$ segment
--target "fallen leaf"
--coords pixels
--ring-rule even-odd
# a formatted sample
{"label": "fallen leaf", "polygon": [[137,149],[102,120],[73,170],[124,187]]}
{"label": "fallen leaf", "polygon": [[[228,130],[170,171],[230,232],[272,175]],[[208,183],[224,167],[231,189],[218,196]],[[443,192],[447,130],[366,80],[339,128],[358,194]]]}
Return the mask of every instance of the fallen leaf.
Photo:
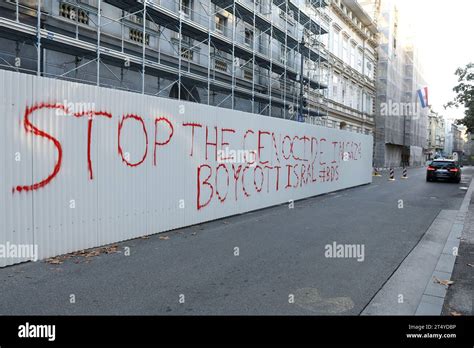
{"label": "fallen leaf", "polygon": [[454,311],[451,311],[450,314],[452,316],[462,316],[462,314],[458,312]]}
{"label": "fallen leaf", "polygon": [[114,245],[109,247],[103,248],[105,249],[104,252],[108,254],[113,253],[117,253],[118,251],[118,246],[116,245]]}
{"label": "fallen leaf", "polygon": [[454,281],[448,280],[442,280],[436,277],[432,277],[434,278],[434,282],[442,285],[448,286],[454,284]]}
{"label": "fallen leaf", "polygon": [[64,262],[61,260],[56,258],[54,259],[49,259],[45,261],[49,263],[52,264],[61,264]]}
{"label": "fallen leaf", "polygon": [[196,235],[198,233],[194,232],[190,235]]}
{"label": "fallen leaf", "polygon": [[92,251],[84,255],[84,257],[88,258],[91,257],[97,256],[101,253],[99,252],[101,251],[96,250]]}
{"label": "fallen leaf", "polygon": [[474,264],[468,264],[470,263],[466,264],[470,267],[474,267]]}
{"label": "fallen leaf", "polygon": [[164,240],[168,240],[171,239],[167,236],[160,236],[159,239]]}

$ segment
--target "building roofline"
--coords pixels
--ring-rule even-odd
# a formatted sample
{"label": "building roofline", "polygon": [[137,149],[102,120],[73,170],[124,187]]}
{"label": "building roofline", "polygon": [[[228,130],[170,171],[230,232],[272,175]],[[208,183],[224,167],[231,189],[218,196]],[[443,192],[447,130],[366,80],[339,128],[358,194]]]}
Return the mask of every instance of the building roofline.
{"label": "building roofline", "polygon": [[351,10],[361,21],[373,34],[377,34],[378,32],[377,26],[373,20],[365,10],[361,7],[357,1],[358,0],[341,0],[341,2]]}

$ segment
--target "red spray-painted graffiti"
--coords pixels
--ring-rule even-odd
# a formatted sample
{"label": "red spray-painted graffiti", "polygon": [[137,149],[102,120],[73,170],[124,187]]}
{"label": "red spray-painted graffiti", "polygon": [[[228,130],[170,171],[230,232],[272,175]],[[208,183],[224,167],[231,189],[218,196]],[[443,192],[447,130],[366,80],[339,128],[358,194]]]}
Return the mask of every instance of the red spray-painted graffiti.
{"label": "red spray-painted graffiti", "polygon": [[[254,143],[256,157],[252,159],[244,158],[243,164],[218,162],[232,162],[232,156],[218,158],[217,151],[222,151],[226,146],[230,145],[228,136],[236,134],[237,130],[226,128],[211,127],[197,123],[185,123],[184,126],[191,127],[191,148],[188,156],[194,157],[196,143],[201,143],[205,149],[205,161],[211,161],[218,164],[214,167],[208,163],[203,163],[197,167],[197,185],[196,208],[200,210],[210,205],[214,196],[219,202],[224,203],[228,197],[229,189],[233,184],[234,199],[239,199],[238,191],[240,186],[243,196],[247,198],[262,192],[278,192],[281,187],[281,178],[285,176],[283,189],[297,189],[309,184],[337,182],[340,177],[340,161],[358,161],[362,155],[362,147],[360,142],[330,141],[323,137],[316,137],[307,135],[299,136],[292,136],[285,134],[277,134],[268,130],[258,130],[248,129],[243,133],[241,146],[244,150],[249,148],[250,143]],[[283,161],[292,162],[282,165]]]}
{"label": "red spray-painted graffiti", "polygon": [[[209,206],[214,198],[217,202],[224,203],[230,199],[248,199],[255,195],[278,192],[284,190],[300,189],[307,185],[330,183],[339,181],[341,176],[341,161],[359,161],[363,155],[361,142],[334,140],[312,134],[293,135],[275,132],[269,129],[236,129],[190,121],[179,122],[181,127],[177,128],[178,123],[162,116],[156,117],[152,115],[143,116],[131,113],[120,115],[117,126],[117,143],[118,155],[127,168],[136,168],[144,165],[149,152],[148,147],[152,146],[153,153],[152,166],[157,167],[157,159],[158,149],[171,146],[176,132],[183,132],[181,139],[185,139],[189,147],[184,149],[186,156],[193,158],[190,165],[197,160],[198,164],[194,172],[196,176],[196,209],[200,210]],[[25,131],[52,143],[57,152],[57,158],[50,174],[45,178],[30,185],[19,185],[13,188],[13,192],[25,192],[37,190],[50,184],[60,173],[64,155],[61,143],[56,137],[34,125],[31,119],[38,110],[60,110],[65,114],[78,118],[87,117],[87,167],[89,180],[94,180],[93,162],[91,154],[93,121],[96,117],[113,118],[111,113],[104,111],[83,111],[79,113],[70,112],[67,107],[59,103],[42,103],[26,108],[23,121]],[[144,150],[135,162],[131,161],[123,148],[124,124],[134,121],[139,127],[139,134],[133,133],[134,137],[143,138]],[[230,148],[241,149],[244,154],[240,162],[235,154],[218,155]],[[147,127],[149,123],[154,129],[154,138],[150,145]],[[126,131],[126,135],[130,136],[130,131]],[[164,168],[170,168],[165,162]]]}
{"label": "red spray-painted graffiti", "polygon": [[[34,126],[29,117],[35,112],[42,109],[50,109],[61,110],[65,113],[69,114],[69,110],[62,104],[55,104],[41,103],[28,108],[26,108],[24,116],[24,125],[25,131],[46,139],[52,142],[56,148],[58,153],[58,157],[52,173],[48,177],[37,183],[30,185],[17,186],[12,190],[20,192],[36,190],[45,186],[50,183],[60,170],[62,161],[62,147],[60,142],[55,138],[46,132]],[[91,156],[91,139],[93,120],[94,116],[103,116],[109,118],[113,117],[110,113],[98,111],[89,111],[85,112],[73,113],[72,115],[79,118],[84,116],[88,116],[87,150],[88,168],[90,179],[93,180],[93,174]]]}
{"label": "red spray-painted graffiti", "polygon": [[[60,110],[65,114],[78,118],[87,116],[88,120],[87,133],[87,164],[90,181],[94,179],[91,151],[92,136],[93,120],[99,116],[108,118],[112,118],[112,114],[108,112],[91,110],[71,113],[65,105],[58,103],[41,103],[26,108],[23,121],[24,128],[27,133],[32,133],[53,143],[58,153],[57,159],[52,172],[44,179],[30,185],[19,185],[13,188],[12,191],[25,192],[37,190],[46,186],[58,175],[61,169],[63,154],[62,146],[60,141],[45,131],[40,129],[32,123],[31,118],[35,112],[43,109],[52,110]],[[138,166],[144,162],[147,156],[148,150],[148,135],[143,118],[137,115],[132,114],[128,114],[122,117],[118,125],[118,134],[117,138],[118,146],[118,152],[126,166],[134,167]],[[136,163],[130,163],[124,156],[120,141],[122,130],[125,120],[132,119],[137,121],[142,125],[145,138],[145,152],[142,159]],[[163,143],[155,141],[154,160],[156,166],[156,150],[157,146],[168,144],[173,134],[173,127],[170,121],[164,117],[159,117],[155,119],[155,139],[156,139],[158,131],[158,123],[163,121],[167,123],[171,129],[168,139]]]}
{"label": "red spray-painted graffiti", "polygon": [[[142,117],[133,114],[129,114],[127,115],[122,117],[121,121],[119,122],[118,129],[118,152],[121,157],[123,162],[125,162],[128,166],[133,167],[134,167],[138,166],[144,162],[147,156],[148,150],[148,136],[146,128],[145,123]],[[145,137],[145,151],[143,156],[141,160],[135,163],[130,163],[124,156],[120,141],[121,137],[121,133],[124,122],[124,121],[128,119],[134,119],[141,123]]]}

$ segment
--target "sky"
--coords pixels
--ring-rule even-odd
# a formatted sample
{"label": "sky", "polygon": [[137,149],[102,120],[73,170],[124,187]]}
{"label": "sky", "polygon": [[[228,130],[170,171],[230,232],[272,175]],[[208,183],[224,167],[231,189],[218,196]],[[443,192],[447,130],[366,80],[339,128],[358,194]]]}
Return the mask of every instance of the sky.
{"label": "sky", "polygon": [[470,62],[474,62],[474,0],[395,0],[401,15],[407,22],[406,28],[412,27],[415,35],[415,42],[418,48],[420,56],[420,63],[424,72],[424,77],[429,88],[429,102],[435,111],[443,115],[447,118],[464,118],[464,108],[443,109],[443,105],[454,98],[455,94],[452,90],[457,84],[457,78],[454,73],[458,67],[463,67]]}

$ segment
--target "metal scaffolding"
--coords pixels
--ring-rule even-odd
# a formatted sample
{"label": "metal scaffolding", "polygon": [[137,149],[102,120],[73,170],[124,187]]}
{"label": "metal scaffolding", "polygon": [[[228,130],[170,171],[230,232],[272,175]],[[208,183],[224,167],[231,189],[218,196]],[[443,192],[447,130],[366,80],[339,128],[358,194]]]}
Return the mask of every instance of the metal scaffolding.
{"label": "metal scaffolding", "polygon": [[[224,105],[230,97],[230,108],[238,109],[237,98],[250,101],[252,113],[274,115],[274,108],[281,110],[281,118],[296,119],[296,114],[308,117],[325,116],[324,94],[320,92],[328,87],[320,71],[327,58],[320,45],[320,37],[328,32],[315,16],[310,15],[304,11],[305,6],[299,6],[291,0],[207,0],[197,1],[193,10],[190,0],[58,0],[59,4],[74,10],[75,16],[70,15],[66,20],[45,7],[45,0],[8,0],[0,15],[0,36],[24,44],[34,43],[36,50],[36,70],[15,66],[3,57],[0,67],[46,76],[88,83],[93,81],[78,78],[78,72],[96,61],[95,85],[126,89],[139,93],[170,97],[173,88],[177,89],[175,98],[201,102],[193,89],[200,88],[206,91],[205,103],[217,106]],[[75,66],[58,74],[44,71],[44,49],[76,56]],[[141,87],[135,89],[125,86],[124,76],[129,70],[141,74]],[[134,47],[125,39],[124,26],[128,26],[133,17],[140,26],[135,23],[137,40]],[[300,57],[304,65],[310,62],[317,67],[318,73],[314,79],[307,68],[301,73],[297,63]],[[215,18],[223,13],[230,19],[231,27],[216,28]],[[114,18],[103,13],[105,4],[120,10],[122,15]],[[101,77],[102,68],[116,80],[120,82],[120,86],[107,84]],[[326,0],[306,0],[318,11],[324,11]],[[157,89],[150,91],[147,87],[147,76],[158,77]],[[116,37],[107,31],[107,26],[120,26],[121,37]],[[226,93],[225,98],[219,101],[212,100],[217,93]],[[151,48],[150,41],[152,36],[157,37],[157,48]],[[237,29],[248,25],[250,29],[242,36]],[[161,48],[167,43],[174,54],[165,53]],[[225,63],[225,69],[216,70],[220,58]],[[284,26],[279,25],[275,18],[275,13],[284,20]],[[80,15],[87,16],[87,26],[79,22]],[[304,100],[300,100],[297,85],[304,91]],[[162,79],[168,81],[165,86],[161,86]],[[113,68],[120,68],[120,77]],[[36,26],[30,19],[36,17]],[[58,28],[68,25],[68,30]],[[275,54],[279,46],[281,54]],[[226,66],[230,60],[231,70]],[[70,28],[74,21],[74,31]],[[36,5],[34,12],[31,3]]]}

